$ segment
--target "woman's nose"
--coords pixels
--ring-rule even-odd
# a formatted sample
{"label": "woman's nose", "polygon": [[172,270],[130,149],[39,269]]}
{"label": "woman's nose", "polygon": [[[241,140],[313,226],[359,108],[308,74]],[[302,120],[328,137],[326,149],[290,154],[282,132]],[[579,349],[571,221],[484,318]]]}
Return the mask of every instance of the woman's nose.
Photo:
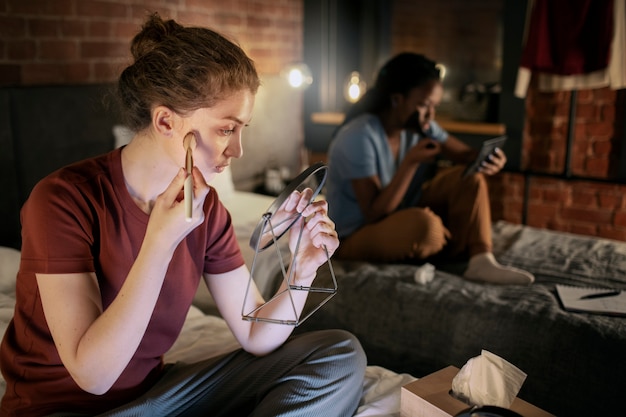
{"label": "woman's nose", "polygon": [[243,151],[241,134],[235,134],[237,135],[232,135],[228,145],[224,153],[228,156],[235,158],[239,158],[243,155]]}

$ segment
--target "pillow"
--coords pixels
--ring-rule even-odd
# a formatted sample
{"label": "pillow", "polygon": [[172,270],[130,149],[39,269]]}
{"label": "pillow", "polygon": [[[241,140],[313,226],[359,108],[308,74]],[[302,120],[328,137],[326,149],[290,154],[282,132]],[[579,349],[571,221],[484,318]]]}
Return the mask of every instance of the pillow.
{"label": "pillow", "polygon": [[20,251],[16,249],[8,247],[0,247],[0,292],[4,294],[13,294],[15,291],[16,276],[20,265]]}
{"label": "pillow", "polygon": [[115,149],[122,146],[128,144],[134,135],[133,131],[127,127],[122,125],[114,125],[112,129],[115,140]]}

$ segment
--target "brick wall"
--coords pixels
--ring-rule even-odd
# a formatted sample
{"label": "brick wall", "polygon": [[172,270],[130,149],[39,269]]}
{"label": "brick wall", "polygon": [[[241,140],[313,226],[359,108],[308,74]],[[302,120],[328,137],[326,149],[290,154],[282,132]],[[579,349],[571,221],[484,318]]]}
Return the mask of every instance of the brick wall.
{"label": "brick wall", "polygon": [[575,114],[570,172],[572,178],[565,178],[568,127],[572,97],[571,92],[540,93],[533,82],[526,101],[526,120],[522,166],[533,174],[528,175],[505,173],[490,180],[493,217],[521,224],[526,217],[526,223],[532,226],[626,241],[626,186],[615,180],[618,170],[618,157],[620,153],[621,119],[615,115],[622,112],[618,92],[606,88],[578,91],[574,102]]}
{"label": "brick wall", "polygon": [[242,0],[228,1],[206,0],[0,0],[0,85],[21,85],[106,82],[114,80],[129,60],[129,43],[149,11],[157,11],[164,17],[173,18],[184,24],[208,26],[237,41],[256,63],[260,74],[277,74],[285,64],[302,58],[302,32],[303,10],[302,0]]}
{"label": "brick wall", "polygon": [[392,53],[410,51],[422,54],[448,67],[445,80],[446,94],[457,97],[460,89],[464,84],[472,82],[490,83],[499,81],[502,61],[501,34],[501,15],[503,7],[503,0],[483,0],[479,2],[463,0],[418,1],[412,0],[393,0],[392,17],[393,15],[391,45]]}

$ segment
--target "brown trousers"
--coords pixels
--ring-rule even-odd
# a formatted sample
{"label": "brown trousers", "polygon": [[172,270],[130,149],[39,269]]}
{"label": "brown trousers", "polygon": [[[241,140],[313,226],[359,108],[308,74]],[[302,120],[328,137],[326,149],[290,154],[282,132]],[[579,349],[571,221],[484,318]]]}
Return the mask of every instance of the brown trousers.
{"label": "brown trousers", "polygon": [[393,262],[427,258],[439,254],[455,258],[490,252],[492,248],[491,231],[491,214],[487,184],[483,174],[476,174],[462,179],[464,165],[440,169],[433,179],[424,184],[418,206],[399,210],[377,222],[365,225],[348,237],[343,239],[335,255],[337,259],[362,260],[370,260],[376,262]]}

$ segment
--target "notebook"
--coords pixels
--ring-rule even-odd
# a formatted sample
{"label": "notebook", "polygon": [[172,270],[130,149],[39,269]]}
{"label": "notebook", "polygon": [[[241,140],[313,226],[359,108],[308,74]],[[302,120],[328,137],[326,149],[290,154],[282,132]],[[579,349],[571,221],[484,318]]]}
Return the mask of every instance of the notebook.
{"label": "notebook", "polygon": [[613,289],[586,287],[580,287],[557,284],[556,287],[557,293],[565,310],[576,312],[585,312],[599,314],[621,316],[626,316],[626,291],[622,291]]}

